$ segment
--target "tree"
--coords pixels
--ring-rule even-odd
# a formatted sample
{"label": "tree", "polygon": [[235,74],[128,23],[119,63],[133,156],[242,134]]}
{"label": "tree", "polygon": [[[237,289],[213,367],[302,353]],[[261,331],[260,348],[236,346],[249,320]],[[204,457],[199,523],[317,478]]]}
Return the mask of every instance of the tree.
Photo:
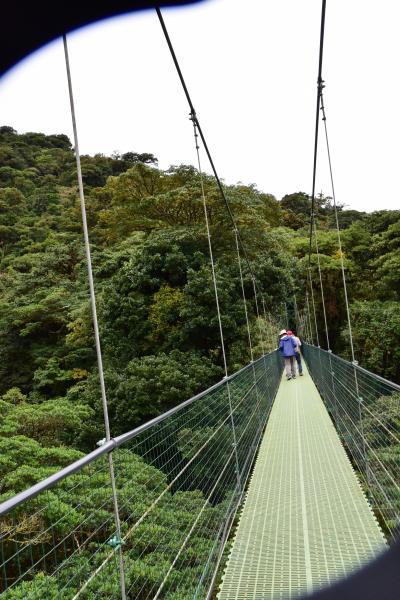
{"label": "tree", "polygon": [[[400,347],[398,343],[398,332],[400,328],[400,304],[396,301],[375,301],[356,301],[352,303],[350,308],[352,321],[353,338],[356,355],[360,358],[360,362],[363,367],[396,382],[400,382]],[[342,335],[348,346],[348,330],[343,326]]]}
{"label": "tree", "polygon": [[51,447],[60,446],[79,446],[79,440],[84,438],[88,422],[93,416],[93,410],[87,405],[77,402],[73,404],[64,398],[57,398],[37,404],[30,404],[18,388],[13,388],[2,396],[3,403],[2,408],[3,419],[0,428],[0,435],[5,436],[17,436],[22,435],[35,440],[43,446]]}
{"label": "tree", "polygon": [[286,210],[290,210],[292,213],[297,214],[305,215],[309,218],[311,207],[311,201],[310,196],[303,192],[299,192],[286,195],[281,199],[281,207]]}
{"label": "tree", "polygon": [[138,163],[151,164],[158,164],[158,159],[154,155],[150,153],[146,153],[126,152],[120,157],[127,165],[132,166]]}

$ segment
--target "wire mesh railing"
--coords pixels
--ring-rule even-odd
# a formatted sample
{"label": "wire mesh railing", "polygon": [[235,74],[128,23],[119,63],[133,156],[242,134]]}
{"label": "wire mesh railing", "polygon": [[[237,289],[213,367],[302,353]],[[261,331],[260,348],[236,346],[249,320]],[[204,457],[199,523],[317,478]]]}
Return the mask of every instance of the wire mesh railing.
{"label": "wire mesh railing", "polygon": [[327,351],[308,344],[303,344],[303,351],[309,370],[330,413],[343,443],[359,476],[360,481],[375,513],[389,540],[400,537],[400,386],[370,372]]}
{"label": "wire mesh railing", "polygon": [[[90,454],[27,491],[6,500],[0,505],[0,591],[4,600],[123,598],[167,598],[173,600],[206,597],[223,548],[225,537],[240,502],[254,457],[279,384],[282,368],[277,352],[272,352],[158,418],[105,444]],[[116,533],[108,459],[112,452],[121,526],[121,536]],[[121,592],[117,561],[121,551],[126,592]]]}

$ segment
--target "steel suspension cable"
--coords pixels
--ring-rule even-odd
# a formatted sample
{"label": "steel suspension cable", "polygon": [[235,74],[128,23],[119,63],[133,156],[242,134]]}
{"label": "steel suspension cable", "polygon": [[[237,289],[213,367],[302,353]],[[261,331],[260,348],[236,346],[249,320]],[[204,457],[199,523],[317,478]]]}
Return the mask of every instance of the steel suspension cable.
{"label": "steel suspension cable", "polygon": [[317,88],[317,100],[315,126],[314,147],[313,167],[312,188],[311,202],[310,223],[309,245],[308,262],[308,272],[313,308],[317,342],[318,347],[320,347],[317,323],[311,273],[311,264],[312,242],[315,213],[315,191],[316,173],[318,146],[319,125],[320,113],[320,98],[321,90],[323,85],[322,74],[323,53],[324,41],[325,18],[326,6],[326,0],[322,0],[321,22],[320,31],[319,58]]}
{"label": "steel suspension cable", "polygon": [[322,88],[321,90],[321,104],[322,118],[324,125],[325,136],[328,160],[332,193],[332,197],[334,204],[335,221],[336,226],[339,252],[345,301],[350,346],[351,350],[352,362],[354,366],[354,375],[355,385],[358,402],[358,409],[361,434],[363,445],[363,451],[368,488],[371,489],[371,481],[370,470],[367,451],[362,411],[362,398],[360,397],[358,377],[356,367],[359,364],[355,357],[350,311],[348,297],[347,286],[342,248],[339,222],[334,183],[331,156],[328,136],[326,115]]}
{"label": "steel suspension cable", "polygon": [[218,174],[198,118],[177,58],[175,52],[159,7],[156,7],[156,11],[172,58],[186,98],[190,109],[191,118],[195,123],[205,151],[217,184],[221,197],[226,209],[234,230],[237,229],[238,233],[238,239],[243,252],[244,257],[251,275],[255,280],[255,277],[245,245],[240,234],[240,231],[233,214],[227,198],[220,178]]}
{"label": "steel suspension cable", "polygon": [[311,263],[312,241],[315,204],[315,194],[316,172],[318,148],[319,125],[320,113],[320,103],[321,93],[323,85],[322,72],[324,37],[325,22],[326,0],[322,0],[321,24],[320,31],[319,60],[317,86],[317,100],[315,126],[314,147],[313,167],[312,190],[311,203],[310,226],[309,255],[308,260],[308,266],[310,267]]}
{"label": "steel suspension cable", "polygon": [[[310,234],[308,264],[308,271],[312,296],[315,323],[317,328],[314,298],[313,293],[311,274],[311,257],[313,229],[315,230],[319,273],[321,289],[321,294],[324,312],[324,317],[329,351],[329,344],[322,282],[320,267],[315,220],[315,190],[318,144],[319,125],[322,95],[324,84],[322,77],[323,49],[324,45],[325,16],[326,10],[326,0],[322,0],[319,54],[318,76],[317,83],[317,99],[315,125],[313,171],[311,204],[310,225]],[[359,401],[359,416],[363,442],[364,456],[368,485],[370,488],[369,479],[369,473],[367,453],[366,449],[361,407],[361,398]],[[354,371],[357,396],[359,397],[357,374]],[[320,347],[318,336],[318,331],[316,331],[317,337],[318,347]],[[321,356],[320,358],[320,367],[321,365]],[[354,357],[352,362],[355,363]],[[354,347],[351,351],[354,352]]]}
{"label": "steel suspension cable", "polygon": [[299,318],[301,325],[301,334],[307,343],[309,343],[309,334],[308,330],[306,317],[306,313],[305,309],[303,309],[297,314],[299,314]]}
{"label": "steel suspension cable", "polygon": [[202,199],[208,244],[211,268],[218,322],[225,377],[226,379],[227,391],[232,431],[236,465],[238,490],[240,494],[241,488],[240,472],[237,448],[237,441],[232,406],[232,401],[230,385],[228,378],[228,371],[225,344],[222,323],[217,282],[216,277],[215,266],[207,208],[204,184],[203,176],[201,166],[200,154],[198,140],[198,129],[195,115],[191,114],[190,119],[192,120],[193,126],[195,144],[201,188]]}
{"label": "steel suspension cable", "polygon": [[306,309],[307,313],[306,318],[308,318],[308,326],[310,337],[310,341],[312,345],[313,343],[313,336],[311,319],[309,303],[309,297],[308,290],[306,290]]}
{"label": "steel suspension cable", "polygon": [[313,309],[313,313],[315,330],[317,345],[319,348],[320,346],[318,328],[316,313],[315,303],[312,282],[311,271],[311,267],[308,267],[307,272],[308,270],[308,275],[310,288],[311,292],[311,301]]}
{"label": "steel suspension cable", "polygon": [[238,237],[238,232],[236,228],[234,231],[236,247],[240,279],[243,301],[245,316],[247,332],[248,337],[249,347],[251,362],[253,363],[254,358],[253,353],[253,348],[251,336],[247,305],[243,277],[241,262],[240,251]]}
{"label": "steel suspension cable", "polygon": [[272,349],[276,348],[276,345],[274,333],[272,327],[272,323],[271,318],[268,318],[267,315],[266,310],[265,301],[264,297],[262,297],[262,301],[264,318],[266,325],[267,328],[269,332],[270,340],[270,348]]}
{"label": "steel suspension cable", "polygon": [[353,342],[351,319],[348,297],[345,269],[342,247],[338,213],[336,199],[331,157],[327,126],[323,93],[321,90],[321,104],[322,118],[324,125],[325,136],[328,160],[332,193],[332,197],[334,205],[335,220],[337,233],[338,244],[342,276],[346,309],[347,318],[351,351],[352,361],[355,361],[354,343]]}
{"label": "steel suspension cable", "polygon": [[261,344],[263,353],[265,356],[265,343],[264,336],[262,330],[259,309],[257,296],[256,281],[254,276],[253,275],[252,280],[254,293],[256,310],[257,319],[260,335]]}
{"label": "steel suspension cable", "polygon": [[295,322],[296,328],[298,327],[299,315],[298,311],[296,295],[294,294],[293,298],[294,304],[294,308]]}
{"label": "steel suspension cable", "polygon": [[304,335],[307,342],[310,343],[309,340],[310,340],[310,336],[308,328],[307,317],[306,312],[307,311],[303,310],[301,316],[302,322],[302,326],[304,331]]}
{"label": "steel suspension cable", "polygon": [[[78,183],[83,229],[88,278],[92,313],[92,317],[95,339],[96,352],[100,383],[106,441],[110,441],[111,437],[103,365],[97,314],[90,245],[87,222],[85,201],[80,157],[75,109],[70,66],[67,39],[64,33],[63,38],[64,51],[68,85],[70,106],[74,140]],[[116,532],[119,540],[121,539],[121,532],[119,511],[112,454],[108,452],[108,458]],[[119,575],[121,596],[122,600],[126,600],[124,566],[121,545],[118,550],[119,560]]]}

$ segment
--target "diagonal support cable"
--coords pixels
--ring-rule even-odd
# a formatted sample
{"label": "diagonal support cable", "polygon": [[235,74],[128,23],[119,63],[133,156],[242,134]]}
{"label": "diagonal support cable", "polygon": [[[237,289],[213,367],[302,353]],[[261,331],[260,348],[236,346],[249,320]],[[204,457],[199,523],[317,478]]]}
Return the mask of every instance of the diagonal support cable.
{"label": "diagonal support cable", "polygon": [[238,457],[236,433],[232,407],[232,401],[230,385],[228,377],[228,371],[224,336],[223,331],[218,291],[212,245],[205,193],[203,175],[202,175],[200,155],[198,141],[197,124],[194,113],[190,115],[193,125],[194,136],[201,187],[202,198],[208,243],[212,277],[217,313],[220,337],[221,348],[222,352],[228,399],[234,447],[237,476],[238,491],[241,492],[241,483]]}

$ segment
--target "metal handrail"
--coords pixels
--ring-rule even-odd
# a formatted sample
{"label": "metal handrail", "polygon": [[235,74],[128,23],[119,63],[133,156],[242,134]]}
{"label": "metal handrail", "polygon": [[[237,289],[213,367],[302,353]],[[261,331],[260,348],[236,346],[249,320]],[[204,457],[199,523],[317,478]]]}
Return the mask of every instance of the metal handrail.
{"label": "metal handrail", "polygon": [[[173,408],[130,431],[104,442],[101,446],[54,474],[32,486],[0,504],[0,517],[5,515],[26,501],[32,499],[41,493],[53,487],[59,482],[75,473],[105,454],[111,452],[123,444],[142,433],[148,429],[162,422],[189,405],[199,400],[209,393],[221,387],[247,369],[252,368],[251,364],[244,367],[201,392],[195,395]],[[256,364],[264,359],[263,355],[252,364]]]}
{"label": "metal handrail", "polygon": [[326,354],[330,355],[341,362],[347,364],[345,365],[350,365],[358,371],[366,374],[399,391],[400,391],[400,385],[393,382],[379,375],[378,375],[359,365],[347,360],[340,356],[320,347],[318,347],[312,344],[306,344],[309,346],[313,347]]}

